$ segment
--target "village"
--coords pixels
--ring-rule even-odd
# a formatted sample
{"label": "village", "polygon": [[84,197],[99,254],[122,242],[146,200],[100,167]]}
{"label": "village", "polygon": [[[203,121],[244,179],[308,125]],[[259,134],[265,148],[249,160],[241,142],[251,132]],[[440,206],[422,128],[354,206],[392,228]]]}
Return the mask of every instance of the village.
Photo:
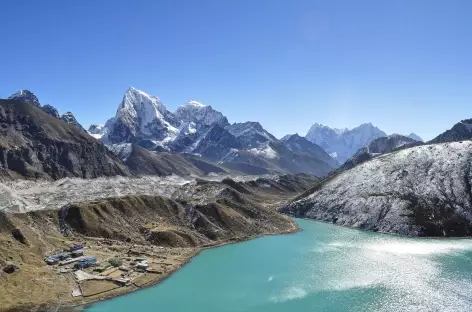
{"label": "village", "polygon": [[44,256],[45,263],[59,275],[65,276],[71,283],[72,289],[71,296],[78,302],[83,298],[91,299],[95,296],[99,299],[107,296],[108,292],[120,293],[120,289],[124,292],[153,284],[175,270],[182,265],[184,259],[191,257],[196,251],[192,248],[171,248],[160,246],[136,245],[110,240],[96,239],[81,243],[72,244],[69,248],[57,250]]}

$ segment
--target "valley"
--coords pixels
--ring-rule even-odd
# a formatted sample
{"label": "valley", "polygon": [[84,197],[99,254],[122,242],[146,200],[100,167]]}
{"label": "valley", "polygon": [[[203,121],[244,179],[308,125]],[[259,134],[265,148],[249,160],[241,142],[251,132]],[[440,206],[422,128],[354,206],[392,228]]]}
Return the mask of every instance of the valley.
{"label": "valley", "polygon": [[[87,180],[58,180],[53,187],[50,182],[44,182],[39,186],[28,188],[22,180],[22,196],[29,199],[23,203],[44,201],[44,206],[23,206],[21,213],[13,206],[3,208],[0,212],[0,265],[2,269],[13,263],[18,269],[12,274],[0,273],[1,285],[2,311],[12,311],[28,309],[44,309],[82,304],[132,291],[158,282],[186,263],[202,249],[245,240],[263,235],[290,233],[297,231],[297,227],[291,219],[276,212],[278,204],[291,198],[297,193],[308,188],[314,181],[308,176],[295,176],[278,176],[252,179],[248,177],[238,182],[232,179],[184,181],[180,178],[170,178],[155,184],[155,177],[116,181],[102,179],[98,181],[92,180],[96,185],[91,188]],[[47,265],[44,261],[45,257],[60,253],[76,244],[84,245],[84,256],[96,258],[96,265],[88,269],[78,270],[69,265]],[[144,195],[139,185],[146,185],[148,191],[162,189],[162,195]],[[144,259],[148,267],[143,271],[135,271],[134,266]],[[109,263],[113,259],[119,259],[120,263],[115,269]],[[117,185],[133,185],[134,189],[120,189]],[[67,204],[63,204],[64,197],[68,197]],[[102,187],[100,191],[96,190],[97,184]],[[106,188],[111,193],[103,193]],[[49,190],[49,194],[42,191]]]}

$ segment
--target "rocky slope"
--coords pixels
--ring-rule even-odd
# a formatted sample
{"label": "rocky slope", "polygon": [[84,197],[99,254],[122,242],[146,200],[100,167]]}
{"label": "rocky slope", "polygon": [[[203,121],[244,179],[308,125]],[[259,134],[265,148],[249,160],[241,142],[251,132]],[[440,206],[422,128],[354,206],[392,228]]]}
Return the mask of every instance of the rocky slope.
{"label": "rocky slope", "polygon": [[235,123],[228,127],[228,131],[241,142],[242,146],[245,148],[257,148],[262,144],[267,142],[274,143],[279,141],[276,138],[262,127],[260,123],[256,122],[246,122],[242,123]]}
{"label": "rocky slope", "polygon": [[0,176],[7,178],[17,178],[17,177],[58,179],[64,177],[82,177],[91,178],[99,176],[126,175],[130,173],[122,162],[109,152],[105,146],[77,128],[49,115],[34,105],[15,100],[0,100]]}
{"label": "rocky slope", "polygon": [[293,215],[332,222],[336,224],[370,230],[419,236],[472,236],[472,200],[471,179],[472,141],[458,142],[426,145],[409,148],[382,155],[346,171],[323,180],[292,203],[282,208],[282,211]]}

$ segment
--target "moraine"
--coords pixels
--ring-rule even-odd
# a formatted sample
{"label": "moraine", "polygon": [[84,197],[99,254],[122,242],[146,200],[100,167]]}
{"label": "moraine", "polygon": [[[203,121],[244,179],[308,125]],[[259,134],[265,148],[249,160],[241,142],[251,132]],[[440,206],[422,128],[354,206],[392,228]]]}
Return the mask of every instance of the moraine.
{"label": "moraine", "polygon": [[191,262],[161,284],[150,288],[89,306],[85,310],[90,312],[121,311],[247,311],[251,312],[308,311],[470,311],[472,307],[472,239],[420,239],[366,232],[308,220],[298,220],[300,226],[304,230],[293,235],[272,236],[204,251]]}

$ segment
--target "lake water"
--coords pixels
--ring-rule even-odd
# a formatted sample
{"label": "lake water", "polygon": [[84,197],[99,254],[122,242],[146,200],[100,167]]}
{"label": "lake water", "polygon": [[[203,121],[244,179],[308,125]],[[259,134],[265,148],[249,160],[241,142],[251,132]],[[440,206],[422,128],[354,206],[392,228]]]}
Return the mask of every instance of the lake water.
{"label": "lake water", "polygon": [[120,297],[92,305],[86,311],[92,312],[141,311],[223,312],[340,311],[472,311],[472,239],[416,239],[365,232],[313,221],[297,220],[303,231],[293,235],[270,236],[205,251],[161,284]]}

